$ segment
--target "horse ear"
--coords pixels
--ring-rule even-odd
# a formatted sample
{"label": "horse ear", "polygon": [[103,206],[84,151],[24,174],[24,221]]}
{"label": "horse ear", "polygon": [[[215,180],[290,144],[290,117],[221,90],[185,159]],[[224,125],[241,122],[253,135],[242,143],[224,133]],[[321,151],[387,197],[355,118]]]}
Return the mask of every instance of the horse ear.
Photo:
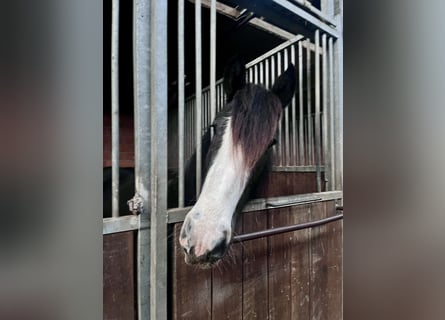
{"label": "horse ear", "polygon": [[287,70],[282,74],[278,78],[273,85],[272,92],[276,94],[279,98],[282,104],[283,108],[287,106],[291,100],[295,92],[296,82],[296,70],[292,63],[290,64]]}
{"label": "horse ear", "polygon": [[227,102],[230,102],[233,98],[236,92],[241,89],[246,85],[245,64],[244,57],[238,55],[231,58],[226,65],[224,72],[224,76],[223,85],[225,93],[227,98]]}

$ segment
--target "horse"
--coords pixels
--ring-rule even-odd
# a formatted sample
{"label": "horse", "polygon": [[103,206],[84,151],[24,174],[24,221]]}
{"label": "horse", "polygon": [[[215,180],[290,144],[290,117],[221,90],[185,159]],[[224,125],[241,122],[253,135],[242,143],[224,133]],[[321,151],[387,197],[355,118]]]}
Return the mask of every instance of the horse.
{"label": "horse", "polygon": [[[274,143],[276,134],[283,108],[288,105],[294,94],[296,83],[296,69],[291,63],[288,68],[281,76],[277,78],[271,90],[255,84],[247,84],[245,80],[245,68],[243,64],[235,60],[228,65],[224,72],[224,89],[228,97],[226,105],[216,116],[209,130],[213,130],[214,136],[207,147],[203,169],[203,181],[200,195],[186,216],[180,232],[179,243],[184,252],[185,262],[190,265],[195,265],[201,268],[210,268],[223,258],[229,248],[233,235],[232,231],[238,214],[248,199],[251,188],[258,182],[258,178],[271,158],[271,148]],[[193,165],[190,161],[185,174],[193,172]],[[190,190],[188,185],[185,190]]]}
{"label": "horse", "polygon": [[[275,137],[282,111],[290,102],[294,94],[296,83],[296,69],[291,63],[288,68],[275,82],[270,91],[259,85],[246,83],[244,61],[238,56],[230,60],[225,69],[223,86],[226,96],[226,103],[202,137],[202,173],[203,179],[201,192],[198,198],[195,197],[196,183],[196,150],[186,163],[184,196],[185,206],[193,206],[186,216],[180,232],[179,242],[185,253],[185,262],[190,265],[195,265],[201,268],[209,268],[216,264],[226,254],[233,236],[232,230],[237,216],[250,196],[250,192],[257,183],[268,164],[272,154],[271,150],[275,142]],[[120,208],[126,207],[126,201],[134,195],[134,168],[120,168]],[[104,168],[104,217],[111,216],[111,168]],[[176,174],[169,172],[168,183],[168,208],[177,207],[178,193],[178,178]],[[213,130],[213,139],[211,139],[211,130]]]}

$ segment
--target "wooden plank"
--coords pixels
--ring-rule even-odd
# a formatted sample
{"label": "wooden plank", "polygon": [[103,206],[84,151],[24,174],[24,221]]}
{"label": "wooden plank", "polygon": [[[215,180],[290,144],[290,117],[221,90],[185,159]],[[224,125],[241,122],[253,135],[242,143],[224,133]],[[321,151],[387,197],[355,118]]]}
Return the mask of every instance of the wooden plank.
{"label": "wooden plank", "polygon": [[[309,244],[309,231],[306,229],[293,232],[292,237],[291,268],[291,297],[292,319],[309,319],[310,315],[310,299],[310,267]],[[296,224],[309,221],[310,211],[312,205],[305,205],[291,208],[292,214],[291,218],[292,223]]]}
{"label": "wooden plank", "polygon": [[182,224],[174,224],[173,251],[173,259],[172,282],[173,290],[172,317],[174,320],[179,319],[191,319],[189,320],[204,319],[212,319],[211,306],[211,269],[202,270],[192,266],[186,265],[184,259],[184,254],[179,244],[179,236]]}
{"label": "wooden plank", "polygon": [[[248,241],[244,243],[243,265],[243,319],[268,319],[268,249],[268,242],[267,238],[255,239],[257,240]],[[243,232],[245,233],[263,230],[267,228],[267,211],[255,211],[253,212],[247,212],[242,214],[243,220]]]}
{"label": "wooden plank", "polygon": [[[310,312],[310,318],[319,320],[328,319],[333,319],[328,314],[328,299],[326,294],[327,290],[328,272],[328,242],[326,229],[326,225],[315,227],[310,230],[311,235],[310,242]],[[311,215],[311,220],[316,220],[326,217],[326,202],[320,202],[312,205]]]}
{"label": "wooden plank", "polygon": [[[328,267],[327,282],[327,290],[326,295],[328,299],[327,303],[328,303],[327,309],[329,315],[329,319],[336,320],[343,319],[342,306],[343,299],[342,298],[343,289],[342,285],[343,273],[342,256],[343,258],[342,241],[343,221],[337,221],[330,224],[326,225],[328,259],[327,263]],[[335,201],[326,202],[327,215],[330,216],[336,214]]]}
{"label": "wooden plank", "polygon": [[[243,268],[242,264],[243,260],[243,244],[237,243],[232,245],[226,255],[212,270],[212,320],[220,320],[224,319],[239,320],[243,319],[243,292],[242,294],[243,286]],[[235,234],[239,234],[242,233],[242,221],[239,220],[235,228]],[[241,215],[240,220],[243,219]]]}
{"label": "wooden plank", "polygon": [[261,178],[258,187],[257,185],[253,191],[252,198],[274,197],[290,195],[310,193],[317,192],[316,177],[316,172],[265,172]]}
{"label": "wooden plank", "polygon": [[103,319],[136,319],[135,287],[134,264],[134,233],[133,231],[119,233],[106,235],[103,236]]}
{"label": "wooden plank", "polygon": [[[291,233],[284,233],[269,237],[269,259],[268,263],[269,273],[269,319],[275,319],[279,320],[292,319],[291,310],[291,293],[290,289],[291,271]],[[281,209],[269,210],[269,228],[284,226],[289,224],[289,212],[292,208],[279,208]]]}

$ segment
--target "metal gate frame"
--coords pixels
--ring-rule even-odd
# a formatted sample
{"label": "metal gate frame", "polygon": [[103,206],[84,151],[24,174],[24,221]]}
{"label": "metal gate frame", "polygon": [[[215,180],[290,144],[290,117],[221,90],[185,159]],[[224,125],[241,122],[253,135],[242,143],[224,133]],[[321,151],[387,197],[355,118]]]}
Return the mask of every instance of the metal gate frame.
{"label": "metal gate frame", "polygon": [[[134,0],[134,19],[133,40],[134,44],[135,148],[135,184],[136,194],[132,204],[138,215],[118,217],[118,210],[117,206],[118,192],[119,145],[117,91],[118,72],[117,57],[119,27],[118,23],[119,1],[113,0],[112,41],[112,122],[113,212],[113,217],[103,220],[103,234],[133,230],[137,230],[137,279],[138,319],[167,319],[167,224],[181,219],[171,211],[167,212],[167,72],[167,1]],[[321,30],[336,40],[328,43],[333,46],[331,61],[334,61],[334,123],[332,136],[335,137],[335,182],[331,190],[343,190],[343,33],[342,20],[343,4],[342,0],[321,0],[321,10],[312,7],[308,1],[298,0],[293,1],[281,0],[272,1],[305,21],[311,26]],[[212,19],[211,38],[211,87],[215,87],[215,23],[216,1],[211,0],[210,6]],[[179,66],[178,74],[179,88],[182,88],[184,71],[183,42],[183,30],[179,29]],[[196,50],[200,52],[200,22],[201,0],[195,0],[197,37]],[[342,191],[332,191],[312,194],[316,202],[319,198],[333,198],[342,200]],[[180,127],[179,137],[183,136],[183,121],[184,91],[180,89],[178,98],[180,103],[179,113]],[[178,0],[178,28],[183,27],[184,0]],[[211,117],[215,117],[215,89],[210,93],[211,105]],[[201,64],[197,63],[197,81],[196,92],[201,92],[200,72]],[[275,201],[289,205],[292,200],[279,198]],[[179,208],[181,216],[188,208]],[[200,134],[200,120],[196,132]],[[180,164],[180,178],[184,170]],[[183,157],[184,150],[179,149]],[[196,57],[198,63],[201,56]],[[195,104],[200,106],[200,100]]]}

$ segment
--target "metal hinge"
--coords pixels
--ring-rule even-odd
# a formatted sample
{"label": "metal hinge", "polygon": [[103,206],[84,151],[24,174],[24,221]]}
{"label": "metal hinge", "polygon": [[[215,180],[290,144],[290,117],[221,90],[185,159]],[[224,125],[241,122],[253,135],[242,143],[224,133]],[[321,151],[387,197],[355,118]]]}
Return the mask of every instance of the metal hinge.
{"label": "metal hinge", "polygon": [[130,211],[134,213],[132,214],[138,215],[136,214],[141,214],[143,209],[143,198],[137,193],[136,193],[133,198],[127,201],[127,205],[128,205]]}

